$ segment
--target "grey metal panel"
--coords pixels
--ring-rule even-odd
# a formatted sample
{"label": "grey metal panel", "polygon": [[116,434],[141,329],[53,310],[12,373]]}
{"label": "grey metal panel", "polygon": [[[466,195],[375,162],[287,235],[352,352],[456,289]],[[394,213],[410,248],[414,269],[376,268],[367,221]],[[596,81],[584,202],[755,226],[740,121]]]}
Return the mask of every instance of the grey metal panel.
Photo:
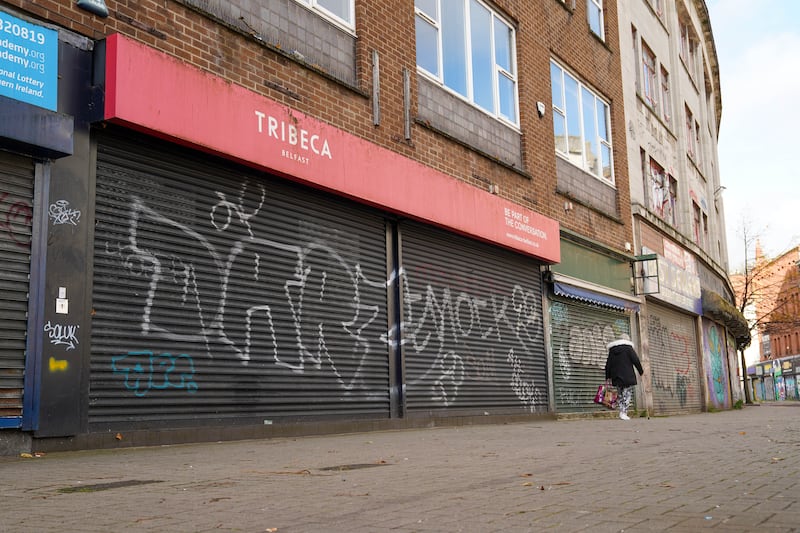
{"label": "grey metal panel", "polygon": [[409,413],[440,410],[443,414],[484,413],[546,412],[548,408],[548,388],[543,326],[541,277],[538,264],[531,259],[504,250],[415,223],[405,222],[400,225],[401,237],[403,350],[406,381],[406,400]]}
{"label": "grey metal panel", "polygon": [[607,356],[607,345],[624,333],[630,335],[630,318],[628,314],[596,306],[558,299],[550,301],[550,316],[554,391],[556,410],[560,412],[588,412],[606,409],[592,402],[598,387],[605,379],[604,369]]}
{"label": "grey metal panel", "polygon": [[139,139],[134,142],[111,137],[100,140],[98,151],[95,252],[89,422],[94,427],[141,422],[159,422],[177,425],[224,419],[239,424],[294,418],[357,417],[387,417],[389,412],[389,367],[386,308],[386,230],[382,214],[170,145]]}
{"label": "grey metal panel", "polygon": [[23,391],[27,322],[31,240],[33,212],[34,165],[31,158],[0,152],[0,325],[0,412],[0,416],[21,416]]}
{"label": "grey metal panel", "polygon": [[647,328],[649,341],[649,355],[653,388],[654,411],[658,414],[697,412],[702,410],[703,391],[698,360],[696,330],[694,317],[648,302]]}

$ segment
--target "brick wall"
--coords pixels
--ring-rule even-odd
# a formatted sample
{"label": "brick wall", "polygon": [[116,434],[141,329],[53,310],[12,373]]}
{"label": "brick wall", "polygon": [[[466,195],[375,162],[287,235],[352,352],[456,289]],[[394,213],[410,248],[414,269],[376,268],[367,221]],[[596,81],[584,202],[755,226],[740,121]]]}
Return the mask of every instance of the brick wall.
{"label": "brick wall", "polygon": [[[496,184],[499,195],[560,221],[563,226],[621,252],[632,237],[616,2],[605,2],[605,42],[589,31],[585,2],[552,0],[498,0],[493,6],[516,26],[520,132],[492,122],[488,132],[476,132],[463,123],[443,132],[442,128],[426,127],[423,119],[430,106],[419,109],[414,28],[414,0],[356,0],[356,36],[323,21],[290,0],[274,0],[267,9],[252,1],[182,0],[107,0],[110,16],[103,20],[77,8],[73,1],[13,0],[2,2],[4,8],[61,26],[97,40],[117,31],[279,102],[484,189]],[[610,103],[615,181],[614,188],[570,169],[571,195],[559,193],[553,132],[549,61],[554,56]],[[380,59],[380,126],[373,125],[372,92],[373,51]],[[411,74],[411,139],[404,139],[403,70]],[[574,191],[586,191],[587,198],[565,211],[565,201],[576,198]],[[547,112],[539,118],[536,103],[542,101]],[[295,14],[284,22],[282,14]]]}

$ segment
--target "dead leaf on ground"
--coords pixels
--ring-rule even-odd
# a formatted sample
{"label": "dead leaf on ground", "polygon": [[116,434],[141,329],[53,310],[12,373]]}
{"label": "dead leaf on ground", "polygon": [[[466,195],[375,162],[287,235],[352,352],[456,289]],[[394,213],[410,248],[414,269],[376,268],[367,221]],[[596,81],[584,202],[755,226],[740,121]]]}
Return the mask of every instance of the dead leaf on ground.
{"label": "dead leaf on ground", "polygon": [[521,485],[525,487],[533,486],[533,483],[531,482],[526,482]]}
{"label": "dead leaf on ground", "polygon": [[524,473],[519,476],[521,477],[531,477],[534,475],[531,473]]}

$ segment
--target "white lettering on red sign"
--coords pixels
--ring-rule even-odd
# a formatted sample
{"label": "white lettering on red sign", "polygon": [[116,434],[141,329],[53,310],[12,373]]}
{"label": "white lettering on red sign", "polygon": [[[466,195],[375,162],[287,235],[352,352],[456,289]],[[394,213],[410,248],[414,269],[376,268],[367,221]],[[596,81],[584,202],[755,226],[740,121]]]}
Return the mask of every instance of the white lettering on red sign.
{"label": "white lettering on red sign", "polygon": [[[257,118],[257,130],[259,134],[265,133],[270,137],[304,152],[332,159],[332,155],[328,141],[319,135],[267,114],[256,110],[255,114]],[[282,152],[282,156],[307,164],[309,158],[285,148]]]}
{"label": "white lettering on red sign", "polygon": [[547,233],[539,228],[530,225],[530,217],[524,214],[509,208],[504,208],[505,220],[506,225],[510,227],[536,237],[547,240]]}

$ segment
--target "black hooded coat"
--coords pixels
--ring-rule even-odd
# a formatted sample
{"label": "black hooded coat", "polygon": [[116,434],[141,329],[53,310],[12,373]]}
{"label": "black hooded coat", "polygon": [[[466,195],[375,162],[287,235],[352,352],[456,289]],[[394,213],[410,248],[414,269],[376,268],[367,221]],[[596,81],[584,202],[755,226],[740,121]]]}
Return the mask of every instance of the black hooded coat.
{"label": "black hooded coat", "polygon": [[623,339],[619,339],[608,344],[608,356],[605,368],[605,375],[606,379],[610,379],[612,384],[617,387],[627,387],[637,385],[637,379],[634,372],[634,368],[638,371],[639,375],[643,375],[643,369],[638,356],[631,341]]}

